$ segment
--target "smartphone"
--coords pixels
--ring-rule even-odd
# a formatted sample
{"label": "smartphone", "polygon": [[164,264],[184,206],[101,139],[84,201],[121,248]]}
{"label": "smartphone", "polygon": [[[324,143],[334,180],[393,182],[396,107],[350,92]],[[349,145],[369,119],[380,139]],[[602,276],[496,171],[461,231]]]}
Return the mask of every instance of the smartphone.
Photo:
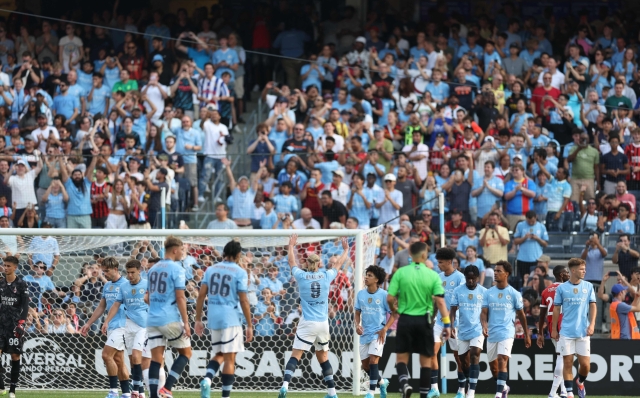
{"label": "smartphone", "polygon": [[612,271],[607,274],[610,276],[614,276],[614,277],[618,275],[619,274],[615,271]]}

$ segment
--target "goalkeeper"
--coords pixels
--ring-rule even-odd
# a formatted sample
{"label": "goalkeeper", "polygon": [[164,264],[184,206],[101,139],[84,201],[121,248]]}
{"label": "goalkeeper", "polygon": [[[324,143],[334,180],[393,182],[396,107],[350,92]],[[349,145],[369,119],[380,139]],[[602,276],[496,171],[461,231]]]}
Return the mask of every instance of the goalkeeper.
{"label": "goalkeeper", "polygon": [[[20,370],[20,359],[23,343],[23,338],[25,331],[25,323],[29,308],[29,303],[30,299],[27,285],[21,278],[16,275],[19,262],[17,258],[13,256],[4,257],[5,278],[0,280],[0,306],[2,310],[0,312],[0,358],[4,352],[11,355],[11,371],[9,397],[15,398],[16,386],[19,378]],[[4,383],[4,370],[0,360],[0,395],[6,394]]]}

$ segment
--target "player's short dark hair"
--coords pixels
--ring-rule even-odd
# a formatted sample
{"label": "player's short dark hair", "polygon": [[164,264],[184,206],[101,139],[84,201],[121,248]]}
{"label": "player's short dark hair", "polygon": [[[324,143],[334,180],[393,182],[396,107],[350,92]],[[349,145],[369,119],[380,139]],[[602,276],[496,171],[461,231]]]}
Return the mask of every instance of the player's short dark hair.
{"label": "player's short dark hair", "polygon": [[557,281],[560,279],[560,275],[566,270],[566,267],[562,265],[558,265],[553,268],[553,274]]}
{"label": "player's short dark hair", "polygon": [[374,265],[372,265],[367,268],[366,268],[365,272],[367,273],[371,272],[376,278],[378,280],[377,284],[379,286],[383,284],[386,278],[386,273],[384,269],[382,267]]}
{"label": "player's short dark hair", "polygon": [[158,257],[152,257],[154,258],[150,258],[147,260],[149,265],[154,264],[162,260]]}
{"label": "player's short dark hair", "polygon": [[359,222],[357,218],[353,217],[348,217],[348,220],[351,220],[355,222],[357,226],[358,224],[359,226]]}
{"label": "player's short dark hair", "polygon": [[426,251],[428,246],[425,243],[421,242],[414,242],[414,243],[410,245],[409,250],[410,253],[412,257],[413,257],[420,254],[425,251]]}
{"label": "player's short dark hair", "polygon": [[242,249],[240,242],[235,240],[230,240],[224,247],[223,252],[223,256],[229,258],[234,259],[241,253]]}
{"label": "player's short dark hair", "polygon": [[580,258],[572,258],[568,261],[568,265],[570,269],[571,268],[585,264],[586,264],[585,260],[584,260]]}
{"label": "player's short dark hair", "polygon": [[125,265],[125,268],[128,269],[134,268],[140,270],[141,268],[141,263],[140,261],[136,259],[133,259],[128,261],[127,262]]}
{"label": "player's short dark hair", "polygon": [[457,257],[456,256],[456,252],[452,249],[448,247],[444,247],[438,249],[435,256],[437,260],[452,260]]}
{"label": "player's short dark hair", "polygon": [[3,263],[10,263],[17,266],[19,265],[19,261],[17,257],[13,256],[6,256],[3,261]]}
{"label": "player's short dark hair", "polygon": [[102,260],[100,266],[109,269],[117,269],[119,268],[119,264],[118,260],[115,257],[111,256],[107,257]]}
{"label": "player's short dark hair", "polygon": [[510,275],[509,276],[513,275],[513,268],[511,264],[507,261],[501,260],[496,263],[496,267],[499,266],[501,266],[505,272],[506,272]]}
{"label": "player's short dark hair", "polygon": [[166,238],[164,245],[165,249],[168,250],[174,247],[183,246],[183,244],[182,240],[172,235],[171,235]]}
{"label": "player's short dark hair", "polygon": [[467,265],[463,270],[463,274],[466,276],[471,276],[476,278],[479,277],[479,270],[477,266],[473,265]]}
{"label": "player's short dark hair", "polygon": [[528,219],[536,219],[537,217],[537,215],[535,211],[534,210],[530,210],[525,213],[525,217]]}

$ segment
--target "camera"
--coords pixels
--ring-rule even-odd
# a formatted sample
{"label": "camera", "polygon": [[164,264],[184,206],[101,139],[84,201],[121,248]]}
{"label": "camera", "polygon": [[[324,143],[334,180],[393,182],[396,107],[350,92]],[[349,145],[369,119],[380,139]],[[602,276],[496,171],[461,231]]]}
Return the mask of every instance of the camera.
{"label": "camera", "polygon": [[496,225],[494,224],[488,224],[487,227],[491,229],[495,229]]}

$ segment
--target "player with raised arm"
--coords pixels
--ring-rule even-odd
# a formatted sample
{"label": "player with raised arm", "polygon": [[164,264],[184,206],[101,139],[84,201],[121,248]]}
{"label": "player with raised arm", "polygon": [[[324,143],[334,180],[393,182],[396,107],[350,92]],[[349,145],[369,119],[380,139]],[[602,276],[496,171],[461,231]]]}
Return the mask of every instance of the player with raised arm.
{"label": "player with raised arm", "polygon": [[[568,397],[573,397],[573,367],[574,355],[578,356],[579,367],[576,381],[579,398],[585,398],[586,394],[584,383],[590,371],[590,337],[594,332],[597,309],[594,289],[591,283],[583,280],[586,273],[586,261],[579,258],[571,258],[568,263],[570,274],[570,280],[558,286],[555,292],[551,334],[553,339],[558,340],[558,346],[564,361],[563,377]],[[559,324],[561,311],[562,313],[562,329],[559,331]]]}
{"label": "player with raised arm", "polygon": [[366,288],[358,292],[355,301],[355,321],[357,334],[361,336],[360,341],[360,355],[362,368],[370,374],[370,388],[365,398],[373,398],[377,386],[380,386],[380,398],[386,398],[389,381],[380,377],[378,363],[382,355],[387,332],[396,319],[395,315],[390,316],[387,321],[386,315],[391,313],[387,300],[387,292],[379,287],[386,281],[386,272],[379,266],[372,265],[367,268],[364,283]]}
{"label": "player with raised arm", "polygon": [[[420,364],[420,393],[422,398],[426,397],[430,390],[431,374],[430,366],[434,355],[434,339],[432,325],[434,303],[442,318],[443,325],[442,338],[446,340],[450,335],[450,323],[448,310],[444,298],[445,292],[438,274],[426,266],[428,255],[427,245],[422,242],[413,242],[408,249],[412,262],[396,271],[389,286],[387,299],[391,310],[400,314],[397,326],[396,343],[396,367],[400,389],[403,398],[409,398],[414,390],[408,383],[408,370],[407,366],[411,353],[418,353]],[[441,261],[443,254],[441,247],[435,255]]]}
{"label": "player with raised arm", "polygon": [[314,345],[317,359],[321,367],[328,392],[325,398],[336,398],[335,383],[333,379],[333,370],[328,359],[329,342],[330,338],[328,318],[328,301],[331,283],[342,269],[348,257],[349,249],[347,238],[343,237],[342,242],[343,252],[335,264],[336,268],[327,269],[322,267],[321,260],[317,254],[310,254],[306,259],[306,269],[301,269],[298,265],[295,252],[295,247],[298,235],[294,234],[289,238],[288,253],[288,259],[292,274],[299,288],[300,303],[302,308],[302,316],[298,324],[294,340],[292,354],[286,365],[283,384],[279,393],[279,398],[286,398],[288,386],[302,356],[307,351]]}
{"label": "player with raised arm", "polygon": [[[523,310],[523,303],[521,294],[508,283],[508,278],[514,272],[510,263],[506,261],[497,261],[494,271],[494,277],[495,285],[486,292],[483,299],[481,318],[483,333],[487,338],[487,353],[490,369],[497,382],[495,398],[506,398],[510,390],[506,383],[508,379],[508,362],[510,357],[515,335],[515,316],[519,319],[524,330],[527,330],[526,316]],[[525,333],[525,347],[528,348],[532,345],[529,335]]]}
{"label": "player with raised arm", "polygon": [[6,393],[4,382],[4,371],[1,358],[3,353],[10,354],[11,360],[11,369],[9,397],[16,398],[16,389],[20,374],[21,358],[23,339],[30,300],[28,286],[16,273],[19,265],[19,260],[13,256],[6,256],[3,262],[5,274],[5,278],[0,280],[0,303],[1,307],[0,316],[0,395],[5,395]]}
{"label": "player with raised arm", "polygon": [[[117,312],[108,322],[105,320],[102,330],[108,337],[102,352],[102,356],[109,380],[109,392],[106,398],[118,398],[118,381],[122,392],[122,397],[130,397],[129,373],[124,360],[125,340],[125,330],[126,320],[124,308],[119,308]],[[105,257],[100,264],[104,277],[107,281],[104,286],[101,300],[88,321],[81,329],[81,334],[86,337],[92,324],[96,322],[106,311],[108,313],[116,302],[126,281],[120,274],[118,260],[114,257]]]}
{"label": "player with raised arm", "polygon": [[[196,316],[195,331],[198,336],[202,336],[204,325],[202,321],[204,299],[208,298],[207,317],[207,326],[210,330],[212,344],[211,351],[213,355],[208,364],[205,378],[200,382],[201,398],[209,398],[211,382],[223,362],[224,364],[221,377],[222,385],[222,397],[230,397],[231,392],[235,378],[235,365],[236,353],[244,351],[244,342],[251,343],[253,336],[253,327],[249,300],[247,296],[248,284],[248,276],[246,270],[239,265],[239,261],[242,255],[242,248],[240,243],[232,240],[226,244],[223,250],[223,261],[207,269],[203,278],[196,304]],[[241,307],[247,324],[246,339],[243,339],[242,324],[237,307]]]}
{"label": "player with raised arm", "polygon": [[[456,252],[452,249],[448,248],[443,248],[436,253],[437,264],[440,271],[439,276],[445,291],[445,303],[449,311],[453,297],[453,293],[456,288],[465,284],[465,276],[454,268],[453,261],[457,256]],[[431,388],[426,398],[434,398],[440,396],[438,385],[438,353],[442,344],[446,339],[441,338],[443,327],[442,315],[438,313],[435,324],[433,328],[434,340],[434,354],[431,365]],[[459,388],[455,398],[463,398],[465,389],[466,377],[462,371],[462,367],[458,355],[458,350],[457,341],[455,335],[456,324],[452,322],[451,337],[448,341],[457,364]]]}
{"label": "player with raised arm", "polygon": [[[469,382],[469,388],[465,398],[474,398],[480,371],[479,360],[483,348],[484,338],[480,317],[483,302],[487,289],[477,283],[481,273],[476,265],[469,265],[462,270],[467,283],[454,289],[451,300],[450,317],[453,324],[457,318],[459,326],[455,336],[457,338],[458,354],[462,370]],[[457,396],[464,397],[464,391],[459,390]],[[455,317],[458,311],[460,316]]]}
{"label": "player with raised arm", "polygon": [[123,303],[126,317],[124,338],[131,366],[131,375],[133,387],[130,398],[144,398],[143,372],[148,371],[151,356],[150,351],[146,348],[147,342],[147,327],[148,304],[143,301],[147,290],[148,280],[142,279],[140,274],[141,264],[139,260],[129,260],[125,265],[128,281],[123,284],[115,301],[111,307],[102,328],[103,333],[106,333],[107,324],[118,314]]}
{"label": "player with raised arm", "polygon": [[[191,357],[191,331],[188,318],[185,291],[186,282],[184,269],[181,263],[184,251],[184,246],[181,240],[173,236],[168,236],[164,242],[165,252],[165,258],[154,265],[148,272],[148,290],[145,296],[145,301],[150,305],[147,320],[148,346],[152,357],[149,370],[149,386],[151,398],[173,398],[171,391]],[[165,347],[174,347],[180,353],[174,361],[163,388],[159,388],[159,373],[163,363]]]}
{"label": "player with raised arm", "polygon": [[[556,282],[547,287],[541,294],[541,302],[538,329],[537,345],[542,349],[544,346],[544,323],[546,318],[547,323],[547,327],[551,330],[554,307],[554,302],[556,291],[559,285],[569,280],[569,272],[566,266],[559,265],[553,268],[553,272]],[[559,385],[561,389],[560,397],[567,397],[567,392],[563,382],[563,377],[564,359],[560,352],[556,340],[552,339],[555,351],[558,354],[554,371],[554,377],[551,390],[549,394],[549,398],[554,398]],[[558,322],[558,328],[561,328],[562,314],[560,314]]]}

